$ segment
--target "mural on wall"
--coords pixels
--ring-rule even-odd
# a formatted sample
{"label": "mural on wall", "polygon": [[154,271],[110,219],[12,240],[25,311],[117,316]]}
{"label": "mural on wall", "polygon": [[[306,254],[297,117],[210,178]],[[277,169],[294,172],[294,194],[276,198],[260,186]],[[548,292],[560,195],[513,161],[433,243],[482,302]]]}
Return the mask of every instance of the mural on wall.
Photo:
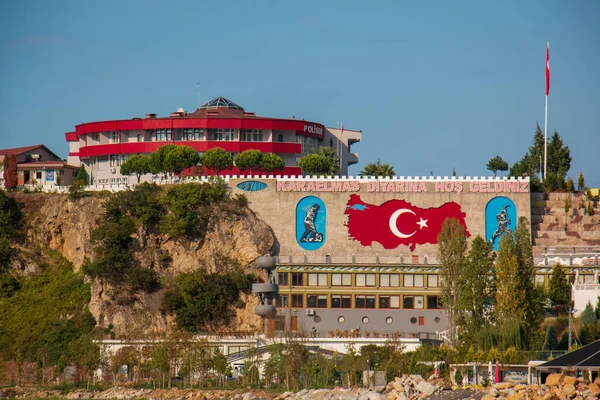
{"label": "mural on wall", "polygon": [[308,196],[299,201],[296,208],[296,238],[299,245],[306,250],[317,250],[323,245],[326,239],[326,208],[324,203],[320,198],[313,196]]}
{"label": "mural on wall", "polygon": [[237,184],[237,187],[241,190],[253,192],[254,191],[259,191],[267,188],[267,184],[263,182],[257,181],[245,181]]}
{"label": "mural on wall", "polygon": [[50,182],[54,181],[55,173],[55,171],[53,170],[46,170],[46,174],[45,179],[46,182]]}
{"label": "mural on wall", "polygon": [[352,194],[348,202],[345,213],[349,217],[346,223],[350,239],[358,241],[364,246],[371,246],[374,242],[378,242],[386,249],[394,249],[401,245],[409,246],[410,251],[414,251],[418,244],[436,244],[442,225],[446,218],[457,218],[466,231],[468,236],[470,236],[465,220],[466,214],[462,210],[460,205],[454,202],[446,203],[439,207],[433,208],[421,208],[403,200],[391,200],[379,205],[375,205],[363,202],[359,195]]}
{"label": "mural on wall", "polygon": [[511,233],[515,228],[517,220],[517,212],[515,204],[510,198],[499,196],[490,200],[487,204],[485,210],[486,232],[486,240],[492,243],[494,250],[498,251],[498,244],[503,233]]}

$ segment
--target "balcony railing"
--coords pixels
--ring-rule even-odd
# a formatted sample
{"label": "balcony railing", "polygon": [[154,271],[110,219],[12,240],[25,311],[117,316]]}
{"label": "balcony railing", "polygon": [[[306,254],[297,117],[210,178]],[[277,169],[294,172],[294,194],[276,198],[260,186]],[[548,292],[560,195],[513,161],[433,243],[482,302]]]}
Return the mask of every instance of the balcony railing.
{"label": "balcony railing", "polygon": [[599,284],[591,283],[586,283],[584,284],[575,284],[575,290],[584,290],[596,291],[600,290],[600,286]]}
{"label": "balcony railing", "polygon": [[426,265],[430,265],[435,267],[439,265],[436,257],[427,255],[421,256],[412,255],[404,256],[402,255],[394,257],[386,256],[387,257],[377,255],[373,256],[338,256],[324,255],[318,256],[303,254],[305,255],[283,255],[277,256],[277,263],[281,265],[306,264],[322,264],[345,265],[417,265],[421,266]]}

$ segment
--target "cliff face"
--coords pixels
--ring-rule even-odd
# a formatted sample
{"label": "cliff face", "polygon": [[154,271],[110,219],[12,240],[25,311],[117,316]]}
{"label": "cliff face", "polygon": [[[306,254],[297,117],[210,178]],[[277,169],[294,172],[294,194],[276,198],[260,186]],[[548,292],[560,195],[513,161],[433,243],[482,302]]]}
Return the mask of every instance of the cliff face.
{"label": "cliff face", "polygon": [[[249,268],[255,259],[269,252],[274,245],[274,237],[269,226],[249,211],[239,215],[224,214],[216,209],[203,241],[175,241],[164,235],[148,234],[140,229],[135,236],[136,244],[133,256],[139,260],[143,266],[148,266],[158,272],[164,283],[180,273],[191,272],[203,267],[211,271],[217,270],[220,261],[225,259],[239,263],[242,267]],[[30,194],[17,199],[24,203],[24,214],[29,224],[28,236],[30,247],[47,246],[59,252],[72,262],[76,271],[80,270],[86,258],[92,258],[91,232],[98,226],[103,214],[102,204],[105,200],[98,197],[88,197],[75,201],[68,200],[68,196],[51,194]],[[134,335],[160,336],[173,327],[173,319],[162,307],[165,288],[153,293],[127,293],[123,290],[118,290],[106,282],[96,279],[92,284],[89,308],[99,328],[111,328],[118,338]],[[257,300],[253,295],[243,299],[246,303],[245,309],[236,310],[236,320],[230,329],[243,330],[255,330],[261,327],[262,320],[252,312]]]}

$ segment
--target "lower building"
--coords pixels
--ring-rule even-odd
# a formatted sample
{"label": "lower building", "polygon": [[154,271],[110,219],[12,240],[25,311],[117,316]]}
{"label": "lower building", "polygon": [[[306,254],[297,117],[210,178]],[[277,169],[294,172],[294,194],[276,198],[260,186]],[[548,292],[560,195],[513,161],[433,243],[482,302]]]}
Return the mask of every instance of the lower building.
{"label": "lower building", "polygon": [[[0,149],[0,170],[3,170],[4,157],[9,154],[16,156],[17,166],[17,185],[39,185],[43,186],[52,185],[70,185],[78,174],[79,166],[70,165],[49,149],[43,144],[29,146],[16,148]],[[0,173],[0,186],[4,187],[4,180],[3,173]]]}

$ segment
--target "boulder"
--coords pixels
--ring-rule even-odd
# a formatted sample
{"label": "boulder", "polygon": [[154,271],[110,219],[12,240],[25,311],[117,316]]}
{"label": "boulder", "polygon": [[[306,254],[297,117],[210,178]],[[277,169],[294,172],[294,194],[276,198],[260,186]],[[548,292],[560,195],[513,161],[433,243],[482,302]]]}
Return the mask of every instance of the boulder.
{"label": "boulder", "polygon": [[577,381],[577,378],[572,376],[567,376],[569,375],[565,376],[564,377],[562,383],[564,384],[568,384],[575,385]]}
{"label": "boulder", "polygon": [[495,388],[493,387],[489,389],[488,394],[490,396],[494,397],[494,398],[499,396],[500,394],[498,390]]}
{"label": "boulder", "polygon": [[555,386],[559,386],[562,381],[564,377],[563,374],[560,374],[556,373],[554,374],[550,374],[547,376],[545,384],[549,387]]}
{"label": "boulder", "polygon": [[591,383],[588,387],[589,392],[590,390],[590,395],[592,396],[596,396],[596,397],[600,396],[600,385],[599,385],[595,383]]}
{"label": "boulder", "polygon": [[514,390],[517,391],[519,391],[527,389],[527,386],[523,384],[518,384],[514,386]]}
{"label": "boulder", "polygon": [[427,382],[422,380],[422,381],[417,384],[415,388],[418,391],[428,396],[432,395],[437,389],[438,388],[434,386]]}
{"label": "boulder", "polygon": [[514,384],[511,382],[502,382],[494,385],[494,388],[499,389],[497,390],[508,389],[514,387]]}
{"label": "boulder", "polygon": [[507,397],[507,400],[525,400],[525,394],[523,393],[515,393]]}
{"label": "boulder", "polygon": [[576,394],[576,389],[574,385],[572,384],[565,384],[562,388],[562,392],[566,397],[571,398],[575,396]]}

